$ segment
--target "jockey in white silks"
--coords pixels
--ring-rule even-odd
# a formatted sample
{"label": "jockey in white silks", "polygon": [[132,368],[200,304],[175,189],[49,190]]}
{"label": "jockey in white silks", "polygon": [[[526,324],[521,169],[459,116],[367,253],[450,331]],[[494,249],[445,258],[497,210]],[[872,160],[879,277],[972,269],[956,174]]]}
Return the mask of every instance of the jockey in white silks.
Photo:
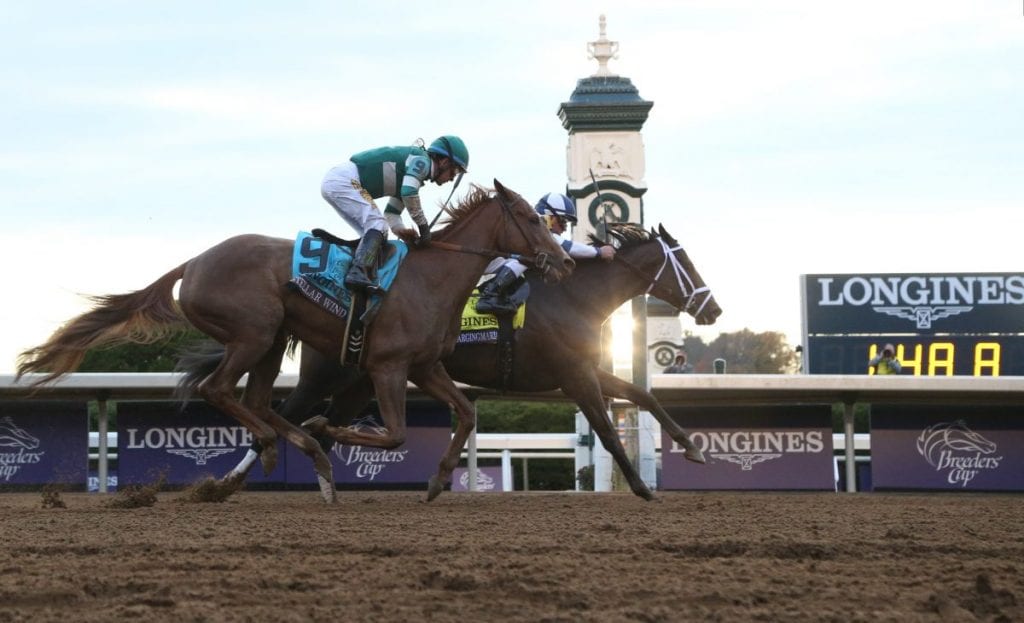
{"label": "jockey in white silks", "polygon": [[[577,213],[573,200],[560,193],[546,193],[536,204],[535,209],[545,220],[552,235],[571,258],[600,258],[607,261],[614,259],[616,250],[612,245],[593,246],[562,238],[566,230],[568,223],[577,224]],[[494,278],[484,284],[481,288],[481,295],[475,307],[478,312],[495,314],[514,313],[516,305],[508,297],[514,285],[528,268],[517,259],[496,258],[485,269],[485,274],[495,274]]]}

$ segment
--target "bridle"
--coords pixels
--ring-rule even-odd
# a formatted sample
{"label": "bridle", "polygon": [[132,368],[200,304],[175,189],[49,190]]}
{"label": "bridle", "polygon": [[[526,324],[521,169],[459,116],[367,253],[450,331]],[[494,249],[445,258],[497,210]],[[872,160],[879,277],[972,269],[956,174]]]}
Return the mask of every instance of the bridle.
{"label": "bridle", "polygon": [[[496,250],[431,240],[428,246],[435,248],[451,251],[474,254],[492,258],[500,257],[513,258],[525,264],[533,265],[546,275],[553,267],[550,255],[535,247],[532,255],[525,255]],[[510,219],[525,240],[530,240],[523,227],[512,213],[512,204],[506,201],[501,195],[494,197],[499,201],[506,226]]]}
{"label": "bridle", "polygon": [[[659,236],[656,241],[660,244],[663,254],[663,261],[656,274],[652,277],[636,266],[617,254],[614,260],[620,262],[637,275],[648,284],[646,292],[666,301],[671,300],[675,293],[669,288],[658,283],[667,265],[672,267],[676,282],[686,301],[681,310],[695,317],[699,317],[708,302],[712,299],[710,288],[706,286],[697,287],[692,278],[675,255],[675,251],[684,249],[681,245],[671,247]],[[700,305],[694,311],[690,311],[694,306],[700,296],[704,295]]]}

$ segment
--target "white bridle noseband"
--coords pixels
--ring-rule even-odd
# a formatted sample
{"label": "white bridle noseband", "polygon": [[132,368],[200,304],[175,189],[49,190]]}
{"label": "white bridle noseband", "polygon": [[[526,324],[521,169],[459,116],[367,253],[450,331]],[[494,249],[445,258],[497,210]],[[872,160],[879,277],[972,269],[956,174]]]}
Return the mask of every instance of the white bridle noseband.
{"label": "white bridle noseband", "polygon": [[708,286],[696,287],[691,277],[675,256],[673,252],[683,249],[681,245],[670,248],[664,240],[659,237],[658,241],[662,247],[664,258],[661,266],[648,287],[646,293],[650,293],[666,268],[670,264],[675,275],[676,281],[682,293],[688,299],[682,311],[688,311],[694,304],[697,296],[707,293],[699,307],[692,313],[693,317],[698,317],[712,297]]}

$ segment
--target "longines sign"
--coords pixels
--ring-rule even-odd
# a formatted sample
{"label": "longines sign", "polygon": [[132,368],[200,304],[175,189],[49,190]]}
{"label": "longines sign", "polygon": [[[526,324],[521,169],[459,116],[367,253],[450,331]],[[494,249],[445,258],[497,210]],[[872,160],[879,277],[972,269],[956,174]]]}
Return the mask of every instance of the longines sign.
{"label": "longines sign", "polygon": [[705,407],[675,407],[667,410],[689,433],[691,439],[704,453],[707,463],[700,465],[684,460],[682,449],[662,431],[662,477],[661,488],[689,490],[760,490],[782,490],[835,489],[832,455],[831,410],[828,405],[807,406]]}
{"label": "longines sign", "polygon": [[[119,436],[118,459],[119,485],[152,484],[162,477],[169,485],[188,485],[205,476],[220,477],[236,465],[246,453],[253,440],[251,433],[237,421],[221,413],[208,404],[198,401],[190,402],[182,409],[168,402],[149,402],[123,401],[118,403],[117,419]],[[251,470],[247,479],[248,483],[284,483],[283,441],[278,440],[278,465],[270,475],[264,475],[260,464]]]}
{"label": "longines sign", "polygon": [[839,274],[802,276],[806,329],[808,334],[917,333],[1024,333],[1024,274],[1010,273],[921,273],[917,274]]}

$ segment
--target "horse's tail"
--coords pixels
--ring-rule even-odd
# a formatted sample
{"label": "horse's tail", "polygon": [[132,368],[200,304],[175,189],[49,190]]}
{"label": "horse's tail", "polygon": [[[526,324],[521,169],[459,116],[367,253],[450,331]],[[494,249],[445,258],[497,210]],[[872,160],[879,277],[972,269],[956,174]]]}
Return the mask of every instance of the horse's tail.
{"label": "horse's tail", "polygon": [[144,289],[125,294],[90,297],[97,304],[93,309],[76,317],[55,332],[45,344],[23,351],[18,358],[17,380],[27,373],[47,373],[42,379],[31,383],[35,386],[49,382],[77,369],[88,351],[94,348],[129,343],[152,343],[184,327],[184,318],[173,298],[173,286],[183,275],[187,262],[172,270]]}
{"label": "horse's tail", "polygon": [[212,373],[219,366],[225,355],[225,347],[214,340],[205,340],[187,350],[180,352],[174,371],[184,373],[177,384],[173,397],[177,401],[186,402],[197,392],[199,384]]}

